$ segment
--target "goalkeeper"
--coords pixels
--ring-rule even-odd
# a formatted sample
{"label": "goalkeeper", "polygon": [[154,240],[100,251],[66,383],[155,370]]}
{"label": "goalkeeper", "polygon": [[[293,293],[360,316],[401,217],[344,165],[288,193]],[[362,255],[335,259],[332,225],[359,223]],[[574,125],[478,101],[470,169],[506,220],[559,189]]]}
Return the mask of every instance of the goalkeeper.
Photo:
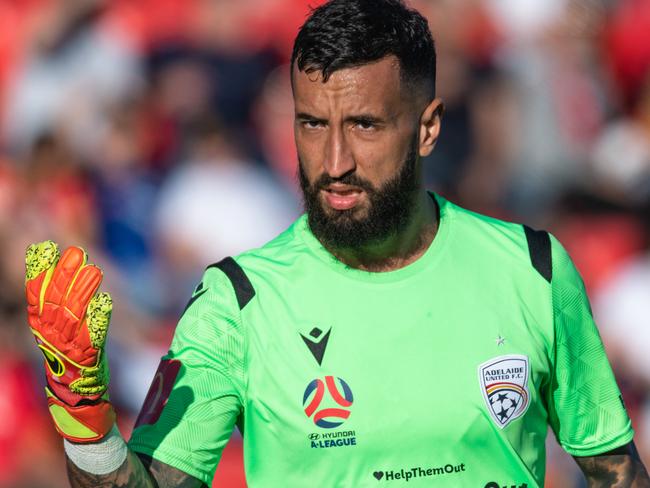
{"label": "goalkeeper", "polygon": [[550,425],[562,447],[574,457],[592,487],[625,488],[650,487],[650,480],[633,444],[634,432],[596,328],[581,279],[561,243],[545,232],[481,216],[459,207],[424,188],[422,161],[432,152],[441,129],[442,103],[435,95],[435,47],[425,18],[398,0],[332,0],[313,11],[297,37],[292,58],[292,84],[295,107],[295,135],[306,214],[269,244],[209,266],[180,319],[168,354],[162,360],[127,446],[114,425],[114,415],[106,390],[108,379],[104,346],[111,307],[109,296],[97,292],[102,275],[76,247],[61,254],[51,241],[28,248],[26,283],[30,326],[45,358],[49,410],[64,442],[73,487],[197,487],[211,483],[223,449],[236,425],[243,432],[246,479],[249,487],[377,487],[388,486],[469,488],[544,487],[545,439]]}

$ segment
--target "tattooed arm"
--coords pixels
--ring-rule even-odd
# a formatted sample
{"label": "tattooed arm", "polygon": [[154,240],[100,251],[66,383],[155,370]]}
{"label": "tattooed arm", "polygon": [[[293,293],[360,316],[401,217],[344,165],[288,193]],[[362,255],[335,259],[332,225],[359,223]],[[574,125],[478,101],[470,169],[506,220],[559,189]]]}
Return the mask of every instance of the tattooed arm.
{"label": "tattooed arm", "polygon": [[93,475],[82,470],[68,459],[67,464],[68,475],[72,488],[170,488],[174,487],[183,488],[203,488],[207,486],[199,480],[173,467],[144,455],[135,453],[129,450],[125,462],[115,471],[105,475]]}
{"label": "tattooed arm", "polygon": [[650,488],[650,478],[640,458],[634,443],[630,442],[629,444],[599,455],[586,457],[573,457],[583,472],[590,488]]}

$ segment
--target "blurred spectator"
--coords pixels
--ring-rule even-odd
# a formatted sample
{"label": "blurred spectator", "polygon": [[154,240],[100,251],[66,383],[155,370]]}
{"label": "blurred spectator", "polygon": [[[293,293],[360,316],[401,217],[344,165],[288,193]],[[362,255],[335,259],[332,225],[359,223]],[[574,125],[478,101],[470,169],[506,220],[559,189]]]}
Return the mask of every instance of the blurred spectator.
{"label": "blurred spectator", "polygon": [[144,134],[138,104],[132,103],[116,107],[107,114],[108,121],[97,146],[98,150],[93,159],[100,216],[102,245],[116,263],[125,272],[140,269],[142,264],[150,260],[152,252],[151,236],[147,224],[153,208],[156,191],[154,178],[147,171],[143,144]]}
{"label": "blurred spectator", "polygon": [[469,122],[473,137],[473,144],[465,163],[465,167],[455,182],[458,197],[467,205],[479,212],[505,217],[503,209],[512,208],[508,199],[511,195],[514,182],[512,180],[513,169],[520,154],[520,140],[521,114],[518,109],[518,94],[511,81],[504,73],[493,72],[487,74],[473,91],[469,100]]}
{"label": "blurred spectator", "polygon": [[650,201],[650,69],[645,81],[639,88],[635,103],[632,108],[630,114],[613,120],[603,131],[601,136],[594,149],[592,172],[593,170],[594,185],[600,188],[601,193],[616,201],[638,204]]}
{"label": "blurred spectator", "polygon": [[604,33],[604,53],[605,65],[610,71],[614,83],[611,94],[612,102],[619,104],[623,110],[635,104],[641,86],[645,84],[650,70],[650,3],[646,0],[622,0],[615,2]]}
{"label": "blurred spectator", "polygon": [[90,152],[97,132],[104,122],[104,112],[111,104],[122,99],[139,88],[141,77],[137,59],[118,31],[105,31],[99,22],[102,16],[105,1],[67,0],[64,9],[59,2],[53,2],[40,20],[42,24],[34,29],[34,37],[28,41],[30,45],[29,54],[12,78],[7,96],[7,106],[3,117],[7,144],[16,151],[25,151],[41,133],[51,131],[56,126],[65,137],[68,143],[85,155]]}
{"label": "blurred spectator", "polygon": [[[173,268],[175,276],[186,279],[186,287],[198,279],[197,272],[201,267],[225,257],[259,246],[279,233],[297,216],[298,212],[289,192],[283,189],[267,174],[242,157],[241,152],[232,144],[227,132],[213,120],[208,119],[201,122],[195,129],[189,159],[172,174],[162,189],[155,218],[158,235],[168,262]],[[186,288],[180,294],[186,299]]]}
{"label": "blurred spectator", "polygon": [[562,18],[568,1],[564,0],[486,0],[485,5],[508,42],[519,43],[528,43],[536,41],[550,27]]}

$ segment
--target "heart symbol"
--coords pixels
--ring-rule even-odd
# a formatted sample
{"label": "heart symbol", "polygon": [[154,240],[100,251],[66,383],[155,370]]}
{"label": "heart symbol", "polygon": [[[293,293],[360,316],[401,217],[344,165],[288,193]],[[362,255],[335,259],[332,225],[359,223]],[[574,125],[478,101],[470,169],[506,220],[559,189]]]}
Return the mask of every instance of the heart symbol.
{"label": "heart symbol", "polygon": [[382,471],[375,471],[374,473],[373,471],[373,475],[377,480],[381,480],[383,478],[384,474]]}

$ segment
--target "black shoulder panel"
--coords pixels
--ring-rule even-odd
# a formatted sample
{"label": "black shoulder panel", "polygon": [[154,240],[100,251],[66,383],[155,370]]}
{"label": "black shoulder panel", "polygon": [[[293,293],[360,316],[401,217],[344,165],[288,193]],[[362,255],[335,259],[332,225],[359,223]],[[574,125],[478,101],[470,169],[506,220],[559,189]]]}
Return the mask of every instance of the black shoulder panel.
{"label": "black shoulder panel", "polygon": [[550,283],[552,278],[552,261],[551,244],[549,234],[545,231],[537,231],[525,225],[523,225],[528,244],[529,252],[532,265],[540,274],[545,279]]}
{"label": "black shoulder panel", "polygon": [[227,257],[222,260],[214,264],[210,265],[207,269],[215,267],[223,271],[230,280],[234,289],[239,306],[241,311],[246,306],[255,295],[255,291],[250,281],[243,270],[232,257]]}

